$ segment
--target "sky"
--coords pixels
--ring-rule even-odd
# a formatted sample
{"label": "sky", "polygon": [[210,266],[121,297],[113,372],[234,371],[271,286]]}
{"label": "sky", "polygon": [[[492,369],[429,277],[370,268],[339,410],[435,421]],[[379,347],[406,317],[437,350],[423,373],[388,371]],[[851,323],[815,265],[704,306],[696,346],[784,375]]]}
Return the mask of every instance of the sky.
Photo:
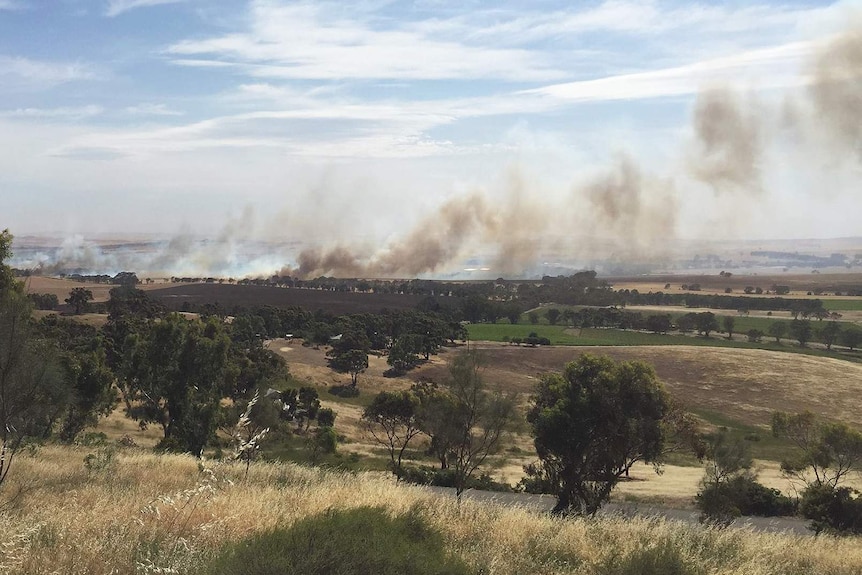
{"label": "sky", "polygon": [[[359,242],[367,252],[428,231],[436,217],[469,205],[471,223],[487,228],[478,240],[497,241],[515,228],[514,238],[588,236],[649,248],[661,238],[806,238],[861,236],[862,183],[862,2],[693,2],[608,0],[603,2],[489,2],[445,0],[326,2],[183,0],[0,0],[0,226],[17,234],[195,234],[210,237],[240,233],[256,239],[298,240],[323,246]],[[463,232],[449,222],[445,233]]]}

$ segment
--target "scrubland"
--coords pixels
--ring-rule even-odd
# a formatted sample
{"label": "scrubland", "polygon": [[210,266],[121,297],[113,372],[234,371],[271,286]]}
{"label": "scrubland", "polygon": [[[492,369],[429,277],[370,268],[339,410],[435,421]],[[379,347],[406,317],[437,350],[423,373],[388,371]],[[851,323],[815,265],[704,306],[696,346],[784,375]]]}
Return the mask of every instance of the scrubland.
{"label": "scrubland", "polygon": [[0,574],[85,574],[198,573],[226,545],[276,526],[287,527],[300,519],[331,510],[366,506],[379,507],[394,515],[413,513],[441,533],[449,552],[462,558],[475,573],[500,574],[606,573],[813,574],[862,573],[862,546],[859,539],[757,533],[743,529],[722,530],[642,518],[557,519],[521,508],[505,508],[435,495],[421,488],[397,485],[386,475],[306,468],[292,464],[254,463],[246,477],[244,466],[175,455],[160,455],[134,448],[96,448],[45,446],[20,457],[2,492],[3,508],[0,518]]}

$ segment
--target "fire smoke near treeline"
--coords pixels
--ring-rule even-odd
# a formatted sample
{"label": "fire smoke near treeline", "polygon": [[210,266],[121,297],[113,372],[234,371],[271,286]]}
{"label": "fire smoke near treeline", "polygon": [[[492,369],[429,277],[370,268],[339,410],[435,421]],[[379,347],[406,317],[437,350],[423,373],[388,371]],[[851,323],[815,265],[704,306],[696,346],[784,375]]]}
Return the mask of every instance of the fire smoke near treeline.
{"label": "fire smoke near treeline", "polygon": [[345,277],[409,277],[445,274],[474,254],[482,252],[489,274],[514,276],[534,269],[545,253],[565,254],[572,260],[588,261],[599,253],[620,261],[660,258],[676,238],[679,196],[693,180],[711,189],[717,201],[734,214],[739,204],[755,202],[768,193],[763,178],[774,150],[790,141],[802,152],[794,158],[819,157],[813,150],[826,150],[836,161],[825,169],[858,169],[862,161],[862,32],[852,31],[833,38],[820,49],[800,80],[805,86],[804,97],[785,95],[780,105],[767,105],[763,99],[722,86],[705,88],[697,97],[691,111],[691,142],[685,142],[677,167],[668,174],[657,174],[630,155],[621,152],[602,173],[583,184],[574,185],[564,200],[548,200],[514,169],[508,174],[504,201],[490,199],[487,193],[479,190],[450,199],[420,219],[411,231],[379,248],[357,246],[355,242],[334,243],[307,241],[315,247],[252,245],[243,243],[254,223],[250,212],[227,224],[217,239],[203,243],[184,235],[137,252],[128,249],[108,250],[75,238],[51,253],[29,254],[26,263],[49,273],[74,270],[100,273],[129,269],[152,275],[192,274],[235,277],[278,274],[305,278],[323,275]]}

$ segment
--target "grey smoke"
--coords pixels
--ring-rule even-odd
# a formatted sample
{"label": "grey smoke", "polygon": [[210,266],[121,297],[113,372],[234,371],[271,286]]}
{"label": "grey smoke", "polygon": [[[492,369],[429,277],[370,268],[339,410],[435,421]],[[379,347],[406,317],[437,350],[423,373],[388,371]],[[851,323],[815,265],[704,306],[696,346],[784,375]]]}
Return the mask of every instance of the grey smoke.
{"label": "grey smoke", "polygon": [[691,171],[695,178],[707,184],[717,193],[748,193],[756,195],[762,194],[761,167],[763,152],[763,126],[758,112],[751,106],[747,108],[738,95],[726,89],[712,89],[699,94],[694,107],[692,121],[696,139],[696,148],[690,159]]}
{"label": "grey smoke", "polygon": [[823,126],[835,138],[836,142],[862,159],[862,31],[857,29],[838,36],[830,41],[817,57],[814,68],[810,94],[816,113]]}

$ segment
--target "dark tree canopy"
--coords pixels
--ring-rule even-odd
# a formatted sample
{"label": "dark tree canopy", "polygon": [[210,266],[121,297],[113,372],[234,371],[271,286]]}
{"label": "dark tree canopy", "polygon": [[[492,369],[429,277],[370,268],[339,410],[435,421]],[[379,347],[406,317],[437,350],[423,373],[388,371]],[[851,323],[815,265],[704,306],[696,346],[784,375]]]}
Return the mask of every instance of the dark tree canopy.
{"label": "dark tree canopy", "polygon": [[616,363],[610,358],[586,354],[566,366],[563,374],[551,374],[544,376],[539,385],[527,418],[531,426],[545,484],[553,488],[558,498],[555,513],[594,514],[607,499],[621,477],[638,461],[656,463],[664,452],[666,435],[665,417],[670,411],[669,399],[651,366],[637,361]]}
{"label": "dark tree canopy", "polygon": [[215,430],[220,399],[228,393],[226,381],[230,342],[222,323],[213,318],[205,322],[200,320],[188,320],[178,315],[170,315],[157,322],[148,323],[144,329],[131,335],[127,346],[129,353],[121,368],[121,387],[125,397],[127,414],[145,426],[154,422],[163,428],[166,448],[199,455]]}

